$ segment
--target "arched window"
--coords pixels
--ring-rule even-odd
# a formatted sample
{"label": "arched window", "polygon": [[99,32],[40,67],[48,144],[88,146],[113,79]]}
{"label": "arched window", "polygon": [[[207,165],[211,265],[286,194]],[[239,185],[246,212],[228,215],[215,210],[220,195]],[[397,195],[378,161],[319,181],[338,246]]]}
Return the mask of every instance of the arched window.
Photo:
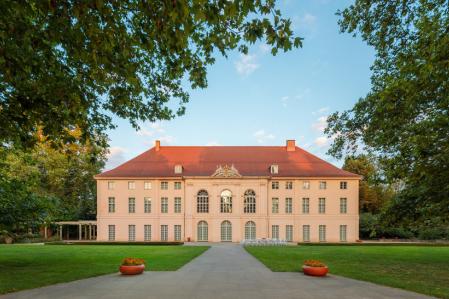
{"label": "arched window", "polygon": [[247,221],[245,225],[245,240],[255,240],[256,238],[256,224],[252,221]]}
{"label": "arched window", "polygon": [[208,223],[205,221],[199,221],[197,227],[197,241],[208,241]]}
{"label": "arched window", "polygon": [[231,191],[227,190],[223,190],[221,193],[221,200],[220,209],[221,213],[232,213],[232,195]]}
{"label": "arched window", "polygon": [[221,223],[221,241],[225,242],[230,241],[232,241],[232,223],[226,220]]}
{"label": "arched window", "polygon": [[256,213],[256,195],[254,191],[252,190],[247,190],[244,194],[244,213]]}
{"label": "arched window", "polygon": [[208,213],[209,211],[209,199],[208,192],[205,190],[200,190],[197,194],[197,213]]}

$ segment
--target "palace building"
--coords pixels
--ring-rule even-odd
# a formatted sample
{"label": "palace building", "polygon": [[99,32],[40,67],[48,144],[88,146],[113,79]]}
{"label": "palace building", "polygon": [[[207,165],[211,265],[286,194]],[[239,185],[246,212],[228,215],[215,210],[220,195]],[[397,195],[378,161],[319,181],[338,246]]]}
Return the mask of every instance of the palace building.
{"label": "palace building", "polygon": [[181,241],[238,242],[247,239],[280,239],[292,242],[355,242],[359,235],[359,218],[358,195],[360,176],[340,169],[296,146],[294,140],[288,140],[285,146],[161,146],[158,140],[154,147],[120,166],[96,176],[97,186],[97,241]]}

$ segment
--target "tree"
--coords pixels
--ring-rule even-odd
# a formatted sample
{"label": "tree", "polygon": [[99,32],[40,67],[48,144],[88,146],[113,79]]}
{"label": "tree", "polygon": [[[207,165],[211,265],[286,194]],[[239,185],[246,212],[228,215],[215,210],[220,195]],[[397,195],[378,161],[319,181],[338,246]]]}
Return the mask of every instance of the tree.
{"label": "tree", "polygon": [[[192,88],[203,88],[207,86],[207,66],[214,63],[216,53],[225,56],[234,48],[246,54],[249,46],[259,40],[270,46],[273,56],[280,50],[287,51],[301,46],[301,39],[292,35],[290,20],[282,17],[275,0],[206,1],[158,0],[151,1],[115,0],[93,1],[23,1],[3,0],[0,4],[0,142],[10,142],[28,145],[35,142],[33,138],[39,127],[52,140],[72,138],[66,130],[78,127],[83,133],[83,141],[114,126],[111,120],[112,114],[127,119],[137,129],[139,121],[167,120],[184,113],[189,97],[181,82],[189,82]],[[169,100],[176,100],[180,103],[174,109]]]}
{"label": "tree", "polygon": [[353,108],[347,111],[332,114],[328,119],[327,135],[336,137],[329,153],[336,157],[340,157],[345,153],[355,153],[361,148],[377,157],[388,182],[400,181],[402,186],[394,205],[401,218],[410,221],[423,221],[442,214],[448,223],[449,204],[449,125],[449,2],[441,0],[410,0],[406,1],[356,0],[354,4],[339,13],[341,17],[339,22],[342,32],[358,33],[377,52],[373,67],[372,86],[371,91],[357,102]]}

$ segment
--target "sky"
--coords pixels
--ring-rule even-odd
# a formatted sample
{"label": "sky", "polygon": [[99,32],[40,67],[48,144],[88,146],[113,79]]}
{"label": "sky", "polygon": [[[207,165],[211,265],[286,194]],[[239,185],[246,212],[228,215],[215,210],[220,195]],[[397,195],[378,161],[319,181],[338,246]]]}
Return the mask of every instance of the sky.
{"label": "sky", "polygon": [[286,53],[280,52],[275,57],[271,55],[267,46],[259,43],[251,46],[248,55],[241,55],[237,50],[229,54],[228,58],[217,56],[216,63],[208,68],[208,88],[192,90],[185,115],[169,121],[153,123],[143,123],[140,130],[136,131],[125,119],[113,118],[118,127],[107,132],[110,139],[110,151],[105,169],[111,169],[151,148],[156,140],[160,140],[162,145],[271,145],[284,146],[287,139],[295,139],[298,146],[338,166],[342,166],[342,161],[336,160],[326,154],[331,142],[323,133],[328,115],[336,111],[343,111],[349,109],[370,90],[370,68],[374,59],[374,51],[359,38],[347,33],[340,33],[335,12],[350,5],[354,1],[340,0],[280,0],[279,7],[284,16],[292,19],[292,28],[297,36],[304,38],[303,47]]}

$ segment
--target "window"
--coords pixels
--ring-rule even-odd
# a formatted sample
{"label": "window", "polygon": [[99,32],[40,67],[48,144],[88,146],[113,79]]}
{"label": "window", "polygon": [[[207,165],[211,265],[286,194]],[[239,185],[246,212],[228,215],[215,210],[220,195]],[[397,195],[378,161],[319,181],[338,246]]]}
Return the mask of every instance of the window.
{"label": "window", "polygon": [[128,189],[130,190],[134,190],[135,188],[135,182],[133,181],[129,181],[128,184]]}
{"label": "window", "polygon": [[303,198],[302,201],[302,213],[304,214],[308,214],[309,212],[309,198]]}
{"label": "window", "polygon": [[166,197],[162,197],[161,200],[161,213],[168,213],[168,198]]}
{"label": "window", "polygon": [[144,212],[147,213],[151,213],[151,198],[147,197],[145,197],[144,200]]}
{"label": "window", "polygon": [[220,209],[221,213],[232,213],[232,195],[231,191],[227,190],[223,190],[221,194],[221,200]]}
{"label": "window", "polygon": [[168,225],[161,225],[161,241],[168,241]]}
{"label": "window", "polygon": [[256,213],[256,195],[254,191],[252,190],[246,190],[244,194],[244,213]]}
{"label": "window", "polygon": [[293,241],[293,225],[286,225],[286,241],[291,242]]}
{"label": "window", "polygon": [[181,197],[175,197],[174,200],[174,212],[177,213],[181,213]]}
{"label": "window", "polygon": [[175,241],[181,241],[181,225],[175,225],[174,228]]}
{"label": "window", "polygon": [[303,189],[307,190],[310,189],[310,182],[308,181],[303,181]]}
{"label": "window", "polygon": [[347,182],[345,181],[341,181],[340,184],[340,189],[347,189]]}
{"label": "window", "polygon": [[114,241],[115,239],[115,225],[108,225],[108,240],[110,241]]}
{"label": "window", "polygon": [[145,190],[149,190],[152,189],[152,185],[151,182],[147,181],[145,181],[144,184],[144,188]]}
{"label": "window", "polygon": [[151,225],[144,225],[144,241],[151,241],[152,236],[151,231]]}
{"label": "window", "polygon": [[232,241],[232,224],[228,221],[226,220],[221,223],[221,241]]}
{"label": "window", "polygon": [[272,213],[279,213],[279,199],[277,198],[272,198]]}
{"label": "window", "polygon": [[135,213],[135,198],[129,198],[128,203],[128,209],[129,213]]}
{"label": "window", "polygon": [[183,170],[183,169],[182,165],[175,165],[174,169],[174,173],[177,174],[181,174]]}
{"label": "window", "polygon": [[197,226],[197,229],[198,241],[208,241],[208,226],[207,222],[203,221],[200,221]]}
{"label": "window", "polygon": [[327,182],[325,181],[320,181],[319,184],[319,189],[322,189],[323,190],[327,188]]}
{"label": "window", "polygon": [[200,190],[197,194],[197,213],[208,213],[209,211],[209,207],[208,192],[205,190]]}
{"label": "window", "polygon": [[310,240],[310,225],[303,225],[303,242],[309,242]]}
{"label": "window", "polygon": [[277,167],[279,166],[274,164],[270,166],[270,173],[273,174],[278,174],[279,167]]}
{"label": "window", "polygon": [[162,182],[161,183],[161,190],[168,190],[168,182],[164,181]]}
{"label": "window", "polygon": [[340,225],[340,241],[342,242],[346,242],[347,240],[347,226],[345,225]]}
{"label": "window", "polygon": [[292,181],[289,181],[285,182],[285,189],[290,190],[294,189],[293,188],[293,183]]}
{"label": "window", "polygon": [[247,221],[245,225],[245,240],[255,240],[256,238],[256,224],[252,221]]}
{"label": "window", "polygon": [[321,242],[325,242],[326,240],[326,225],[319,225],[319,241]]}
{"label": "window", "polygon": [[128,240],[131,241],[135,241],[135,225],[128,225]]}
{"label": "window", "polygon": [[325,212],[325,198],[319,198],[319,207],[318,211],[320,214],[324,214]]}
{"label": "window", "polygon": [[272,189],[275,190],[279,189],[279,182],[277,181],[273,181],[272,184]]}
{"label": "window", "polygon": [[279,239],[279,225],[272,225],[272,239]]}
{"label": "window", "polygon": [[290,214],[292,213],[292,198],[286,198],[285,201],[285,213]]}
{"label": "window", "polygon": [[115,198],[113,197],[109,197],[108,200],[108,209],[109,213],[114,213],[115,211]]}
{"label": "window", "polygon": [[346,214],[347,212],[347,198],[340,198],[340,213],[342,214]]}
{"label": "window", "polygon": [[112,181],[108,181],[108,188],[109,190],[113,190],[115,186],[115,183]]}
{"label": "window", "polygon": [[174,182],[174,189],[177,190],[181,190],[181,182]]}

